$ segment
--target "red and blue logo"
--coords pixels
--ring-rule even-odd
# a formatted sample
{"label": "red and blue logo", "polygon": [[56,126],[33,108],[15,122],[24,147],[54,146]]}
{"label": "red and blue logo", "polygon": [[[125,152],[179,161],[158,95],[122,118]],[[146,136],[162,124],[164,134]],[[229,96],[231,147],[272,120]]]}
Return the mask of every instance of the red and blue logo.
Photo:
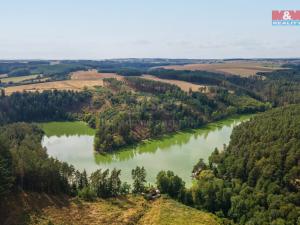
{"label": "red and blue logo", "polygon": [[272,25],[293,26],[300,26],[300,10],[273,10],[272,13]]}

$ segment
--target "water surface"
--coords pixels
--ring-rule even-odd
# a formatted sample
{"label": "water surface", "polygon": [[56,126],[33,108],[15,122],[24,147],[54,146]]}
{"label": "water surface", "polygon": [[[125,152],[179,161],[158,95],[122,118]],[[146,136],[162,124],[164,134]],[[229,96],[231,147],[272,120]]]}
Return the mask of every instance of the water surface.
{"label": "water surface", "polygon": [[193,167],[201,157],[206,161],[215,148],[223,149],[223,145],[229,143],[230,137],[233,127],[250,118],[250,116],[239,116],[209,124],[203,128],[186,132],[181,132],[155,140],[147,141],[134,147],[130,147],[119,152],[112,154],[101,155],[95,153],[93,149],[94,131],[85,124],[80,122],[60,122],[41,124],[46,133],[41,144],[46,147],[49,155],[70,164],[74,165],[76,169],[85,170],[90,173],[98,169],[110,169],[117,168],[122,170],[122,180],[131,183],[131,170],[137,166],[145,166],[147,173],[147,181],[154,183],[157,173],[162,170],[172,170],[176,174],[183,178],[187,185],[191,185],[191,172]]}

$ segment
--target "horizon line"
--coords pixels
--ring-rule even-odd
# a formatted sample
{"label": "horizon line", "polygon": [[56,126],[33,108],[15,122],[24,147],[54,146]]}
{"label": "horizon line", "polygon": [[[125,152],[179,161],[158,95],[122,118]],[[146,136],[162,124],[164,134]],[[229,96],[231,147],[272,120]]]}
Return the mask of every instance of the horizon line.
{"label": "horizon line", "polygon": [[244,57],[240,57],[220,58],[181,58],[155,57],[134,57],[114,58],[103,58],[99,59],[87,58],[44,58],[46,59],[40,58],[0,58],[0,61],[52,61],[95,61],[116,60],[140,60],[138,59],[157,60],[296,60],[300,60],[300,56],[298,57],[248,57],[250,58]]}

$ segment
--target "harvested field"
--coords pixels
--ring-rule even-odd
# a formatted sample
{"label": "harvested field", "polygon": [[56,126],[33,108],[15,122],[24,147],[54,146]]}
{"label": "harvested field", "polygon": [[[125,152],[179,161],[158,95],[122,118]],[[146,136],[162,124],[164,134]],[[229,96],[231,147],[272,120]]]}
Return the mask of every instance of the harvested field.
{"label": "harvested field", "polygon": [[195,64],[179,65],[167,66],[161,67],[166,69],[183,70],[188,70],[195,71],[199,70],[213,72],[226,74],[237,75],[246,77],[254,75],[258,72],[271,72],[274,70],[281,69],[280,65],[270,64],[265,63],[245,62],[226,62],[228,63],[208,64]]}
{"label": "harvested field", "polygon": [[107,78],[114,78],[122,81],[123,77],[114,73],[100,73],[96,70],[90,70],[88,71],[78,71],[71,74],[71,79],[74,80],[97,80]]}
{"label": "harvested field", "polygon": [[207,92],[207,87],[203,85],[199,85],[184,81],[175,80],[165,79],[161,79],[151,75],[144,75],[141,77],[145,79],[152,80],[167,83],[176,85],[184,91],[188,92],[190,89],[195,92],[196,91]]}
{"label": "harvested field", "polygon": [[29,92],[33,92],[37,91],[41,92],[47,90],[67,90],[80,91],[84,89],[85,87],[90,88],[97,86],[103,86],[103,80],[66,80],[64,81],[59,81],[40,83],[32,84],[16,86],[13,86],[5,88],[5,92],[8,96],[9,95],[15,92],[21,92],[25,91]]}

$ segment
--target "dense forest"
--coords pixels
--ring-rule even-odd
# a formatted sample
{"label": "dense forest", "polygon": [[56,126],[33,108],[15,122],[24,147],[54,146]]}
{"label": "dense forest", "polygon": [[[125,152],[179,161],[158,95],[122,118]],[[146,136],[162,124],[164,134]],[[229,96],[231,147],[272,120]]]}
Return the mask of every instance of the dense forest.
{"label": "dense forest", "polygon": [[3,124],[15,122],[35,122],[40,121],[61,120],[74,119],[72,113],[78,112],[83,106],[88,104],[91,98],[91,93],[87,92],[59,91],[53,90],[55,91],[45,91],[41,93],[35,92],[15,93],[10,96],[0,95],[0,125]]}
{"label": "dense forest", "polygon": [[196,166],[193,171],[195,175],[195,184],[189,189],[185,188],[182,180],[171,172],[160,172],[157,177],[157,184],[162,193],[167,193],[172,197],[188,205],[215,213],[219,216],[226,218],[240,224],[286,224],[291,225],[300,223],[300,184],[299,180],[300,174],[300,105],[292,105],[291,106],[275,109],[256,116],[248,122],[244,123],[233,130],[230,143],[223,152],[216,149],[210,157],[208,166],[202,159]]}
{"label": "dense forest", "polygon": [[159,136],[163,134],[185,129],[196,128],[211,121],[217,120],[237,113],[251,113],[268,109],[270,105],[254,99],[246,95],[234,95],[225,90],[221,90],[216,93],[215,97],[211,98],[199,92],[191,92],[187,93],[183,91],[177,86],[161,82],[148,80],[136,77],[127,77],[124,82],[111,79],[106,80],[109,84],[110,90],[114,90],[113,93],[109,90],[105,91],[99,91],[94,97],[98,102],[102,102],[101,109],[103,109],[96,120],[97,122],[97,130],[95,138],[95,149],[100,152],[110,152],[127,145],[136,143],[142,140]]}
{"label": "dense forest", "polygon": [[45,149],[41,145],[41,140],[44,132],[37,127],[37,126],[24,123],[17,123],[15,124],[11,124],[0,128],[1,157],[0,170],[2,186],[5,189],[1,191],[1,196],[14,189],[17,190],[19,188],[30,191],[38,191],[52,193],[59,193],[63,192],[65,193],[70,192],[68,182],[69,176],[74,169],[65,163],[62,163],[54,159],[48,157]]}

